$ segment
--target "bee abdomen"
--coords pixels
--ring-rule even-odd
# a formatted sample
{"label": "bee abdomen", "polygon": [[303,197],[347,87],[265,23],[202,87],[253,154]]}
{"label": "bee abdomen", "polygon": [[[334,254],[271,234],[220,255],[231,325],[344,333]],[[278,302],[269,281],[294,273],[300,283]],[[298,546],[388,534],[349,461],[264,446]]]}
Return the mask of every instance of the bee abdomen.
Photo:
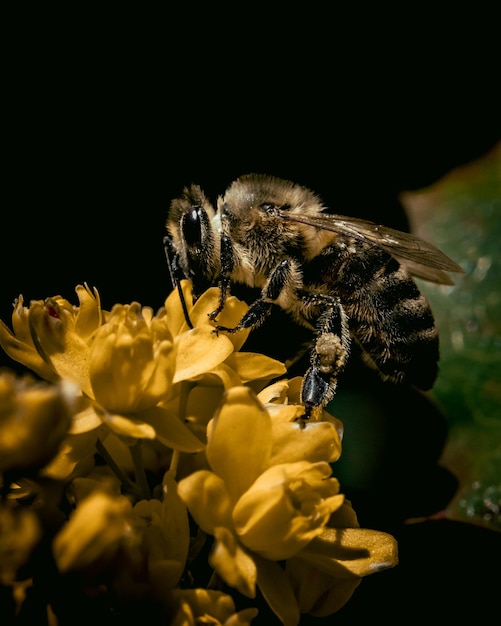
{"label": "bee abdomen", "polygon": [[406,271],[395,262],[386,264],[370,276],[366,277],[365,285],[359,285],[359,290],[353,294],[345,308],[350,320],[350,328],[353,335],[363,349],[364,361],[378,370],[383,379],[415,385],[422,390],[432,388],[438,372],[439,347],[438,342],[438,333],[433,316],[428,303]]}

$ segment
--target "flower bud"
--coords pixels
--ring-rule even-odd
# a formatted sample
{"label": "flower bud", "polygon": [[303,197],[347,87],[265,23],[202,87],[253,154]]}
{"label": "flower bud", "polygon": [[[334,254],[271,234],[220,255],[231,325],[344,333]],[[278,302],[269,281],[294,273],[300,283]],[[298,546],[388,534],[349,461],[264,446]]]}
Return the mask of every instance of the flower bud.
{"label": "flower bud", "polygon": [[123,496],[113,496],[104,492],[95,492],[78,505],[68,522],[55,538],[53,545],[54,558],[58,567],[61,572],[79,571],[90,575],[103,571],[112,563],[121,556],[122,548],[134,540],[134,534],[131,522],[131,503]]}
{"label": "flower bud", "polygon": [[42,468],[55,456],[70,426],[74,405],[77,395],[77,387],[67,382],[52,385],[35,381],[28,377],[16,378],[11,372],[0,373],[0,471],[13,470],[29,470]]}

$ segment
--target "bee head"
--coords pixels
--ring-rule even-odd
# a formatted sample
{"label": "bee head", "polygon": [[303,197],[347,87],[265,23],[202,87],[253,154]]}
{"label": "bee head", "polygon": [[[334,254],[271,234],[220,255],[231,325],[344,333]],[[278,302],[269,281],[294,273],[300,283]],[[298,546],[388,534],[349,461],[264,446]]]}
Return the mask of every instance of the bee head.
{"label": "bee head", "polygon": [[169,212],[166,227],[172,239],[173,246],[178,257],[178,263],[185,277],[191,281],[193,286],[193,296],[195,300],[209,287],[213,284],[220,270],[219,257],[219,234],[213,227],[211,221],[216,213],[199,186],[193,185],[185,188],[182,195],[172,201]]}

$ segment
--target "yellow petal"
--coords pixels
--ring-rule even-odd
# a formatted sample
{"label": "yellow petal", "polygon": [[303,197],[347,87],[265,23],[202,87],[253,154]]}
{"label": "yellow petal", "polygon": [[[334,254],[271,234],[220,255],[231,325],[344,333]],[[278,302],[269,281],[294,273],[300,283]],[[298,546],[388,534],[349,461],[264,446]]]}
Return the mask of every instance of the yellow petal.
{"label": "yellow petal", "polygon": [[194,453],[203,449],[204,445],[176,415],[174,415],[162,407],[157,406],[137,413],[137,417],[152,427],[159,441],[171,448],[186,453]]}
{"label": "yellow petal", "polygon": [[[166,315],[166,320],[170,331],[173,337],[188,330],[189,328],[186,321],[177,289],[174,289],[167,298],[164,303]],[[183,295],[189,311],[193,308],[191,284],[186,280],[182,280],[180,283]]]}
{"label": "yellow petal", "polygon": [[31,343],[26,343],[14,336],[4,322],[0,320],[0,345],[7,355],[15,361],[27,367],[44,379],[50,382],[55,382],[59,379],[59,375],[55,371],[51,365],[44,360]]}
{"label": "yellow petal", "polygon": [[215,542],[212,553],[209,557],[209,563],[216,571],[221,578],[230,586],[236,589],[245,596],[251,598],[255,598],[255,588],[257,576],[257,572],[255,562],[247,552],[239,545],[234,536],[227,528],[221,527],[215,529]]}
{"label": "yellow petal", "polygon": [[84,475],[88,474],[92,469],[94,465],[94,457],[96,450],[96,443],[99,431],[96,429],[76,435],[69,435],[63,443],[58,453],[54,458],[42,471],[42,475],[50,478],[68,483],[72,477]]}
{"label": "yellow petal", "polygon": [[362,578],[355,578],[353,579],[335,579],[331,587],[326,594],[325,593],[318,605],[308,612],[315,617],[326,617],[340,610],[350,599],[357,588],[362,582]]}
{"label": "yellow petal", "polygon": [[271,452],[271,419],[253,392],[245,387],[235,387],[226,392],[221,408],[211,423],[206,454],[211,468],[224,480],[231,497],[235,500],[248,488],[261,473],[266,466]]}
{"label": "yellow petal", "polygon": [[131,505],[128,499],[123,496],[113,497],[105,493],[96,492],[84,500],[71,515],[67,524],[63,526],[55,538],[53,544],[53,552],[57,567],[61,572],[76,571],[83,571],[100,563],[104,565],[108,564],[108,560],[118,553],[123,542],[131,533],[127,518]]}
{"label": "yellow petal", "polygon": [[78,285],[75,290],[79,300],[79,307],[77,316],[75,322],[75,332],[84,339],[87,339],[102,322],[102,318],[99,294],[95,287],[93,294],[87,284],[82,285]]}
{"label": "yellow petal", "polygon": [[264,388],[258,395],[259,400],[265,405],[269,403],[285,404],[287,400],[287,394],[289,387],[289,380],[280,380]]}
{"label": "yellow petal", "polygon": [[156,431],[151,425],[140,420],[135,417],[128,416],[115,413],[110,413],[104,410],[100,410],[99,413],[102,420],[113,432],[121,436],[131,437],[134,439],[155,439],[156,435]]}
{"label": "yellow petal", "polygon": [[275,562],[256,556],[255,561],[257,568],[257,583],[260,590],[270,607],[284,626],[296,626],[299,622],[300,617],[298,605],[288,578],[283,569]]}
{"label": "yellow petal", "polygon": [[243,383],[254,380],[271,379],[286,374],[286,369],[284,364],[279,361],[258,353],[242,352],[235,352],[226,359],[226,364],[233,368],[237,372]]}
{"label": "yellow petal", "polygon": [[74,332],[72,319],[66,308],[67,302],[63,300],[61,303],[54,298],[49,298],[42,304],[34,303],[30,306],[29,319],[30,327],[35,346],[46,362],[52,365],[60,376],[76,382],[88,396],[93,398],[89,378],[89,347],[85,341]]}
{"label": "yellow petal", "polygon": [[[29,308],[24,306],[24,299],[21,293],[14,303],[14,309],[12,315],[12,326],[14,334],[19,341],[27,343],[33,346],[33,342],[29,327]],[[38,301],[42,304],[43,304],[43,301]]]}
{"label": "yellow petal", "polygon": [[210,371],[224,361],[233,352],[233,345],[229,339],[222,335],[216,336],[211,326],[207,325],[194,329],[175,337],[176,357],[176,368],[173,380],[174,384],[183,380],[186,380]]}
{"label": "yellow petal", "polygon": [[258,613],[258,609],[254,608],[248,608],[237,612],[231,616],[224,622],[224,626],[251,626],[251,622],[257,617]]}
{"label": "yellow petal", "polygon": [[[177,484],[168,471],[164,476],[162,484],[162,512],[164,521],[163,528],[164,536],[167,542],[168,556],[181,564],[179,572],[179,579],[183,571],[187,559],[190,540],[190,533],[188,515],[186,507],[179,495]],[[178,578],[175,584],[179,582]]]}
{"label": "yellow petal", "polygon": [[[240,321],[249,308],[247,304],[239,300],[235,296],[230,296],[226,299],[225,306],[218,316],[216,321],[219,325],[231,328],[235,327]],[[228,335],[234,346],[234,350],[237,351],[241,349],[248,337],[252,329],[243,329],[236,333]]]}
{"label": "yellow petal", "polygon": [[321,571],[302,560],[297,558],[292,558],[286,561],[286,572],[291,581],[299,607],[301,613],[306,613],[320,617],[328,616],[336,612],[346,604],[362,581],[362,578],[341,579],[333,577]]}
{"label": "yellow petal", "polygon": [[194,519],[204,532],[213,535],[217,526],[231,526],[231,504],[226,487],[222,479],[212,472],[205,470],[199,470],[178,482],[178,494],[185,503]]}
{"label": "yellow petal", "polygon": [[71,426],[69,432],[70,435],[75,435],[94,430],[102,425],[102,422],[93,404],[89,404],[73,416]]}
{"label": "yellow petal", "polygon": [[396,539],[387,533],[373,530],[356,528],[343,528],[337,529],[325,528],[322,534],[311,541],[297,556],[332,576],[343,578],[361,577],[396,566],[398,562],[398,549]]}
{"label": "yellow petal", "polygon": [[220,387],[221,383],[226,391],[233,387],[243,385],[242,381],[233,369],[225,363],[222,363],[210,371],[210,372],[203,375],[198,379],[199,384],[206,386],[216,385]]}
{"label": "yellow petal", "polygon": [[196,327],[205,325],[209,323],[209,315],[219,306],[220,291],[217,287],[213,287],[206,290],[198,299],[189,312],[190,318],[194,326]]}
{"label": "yellow petal", "polygon": [[334,462],[339,459],[341,452],[341,442],[337,431],[333,424],[326,422],[310,422],[304,425],[296,421],[280,423],[273,422],[273,447],[269,465],[274,465],[304,460],[314,463],[319,461]]}

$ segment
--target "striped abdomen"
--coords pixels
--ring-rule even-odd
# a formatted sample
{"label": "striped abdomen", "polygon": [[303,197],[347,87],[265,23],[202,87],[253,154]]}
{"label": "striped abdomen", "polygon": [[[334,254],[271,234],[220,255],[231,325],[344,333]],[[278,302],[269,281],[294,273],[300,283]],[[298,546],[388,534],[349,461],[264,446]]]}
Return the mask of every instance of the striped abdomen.
{"label": "striped abdomen", "polygon": [[351,241],[349,246],[330,246],[317,260],[321,265],[320,274],[327,285],[332,286],[333,292],[339,296],[343,307],[348,316],[351,335],[361,345],[364,361],[379,371],[382,378],[415,385],[423,390],[431,388],[437,376],[439,352],[438,343],[438,333],[429,304],[405,269],[392,257],[378,247],[363,243]]}

